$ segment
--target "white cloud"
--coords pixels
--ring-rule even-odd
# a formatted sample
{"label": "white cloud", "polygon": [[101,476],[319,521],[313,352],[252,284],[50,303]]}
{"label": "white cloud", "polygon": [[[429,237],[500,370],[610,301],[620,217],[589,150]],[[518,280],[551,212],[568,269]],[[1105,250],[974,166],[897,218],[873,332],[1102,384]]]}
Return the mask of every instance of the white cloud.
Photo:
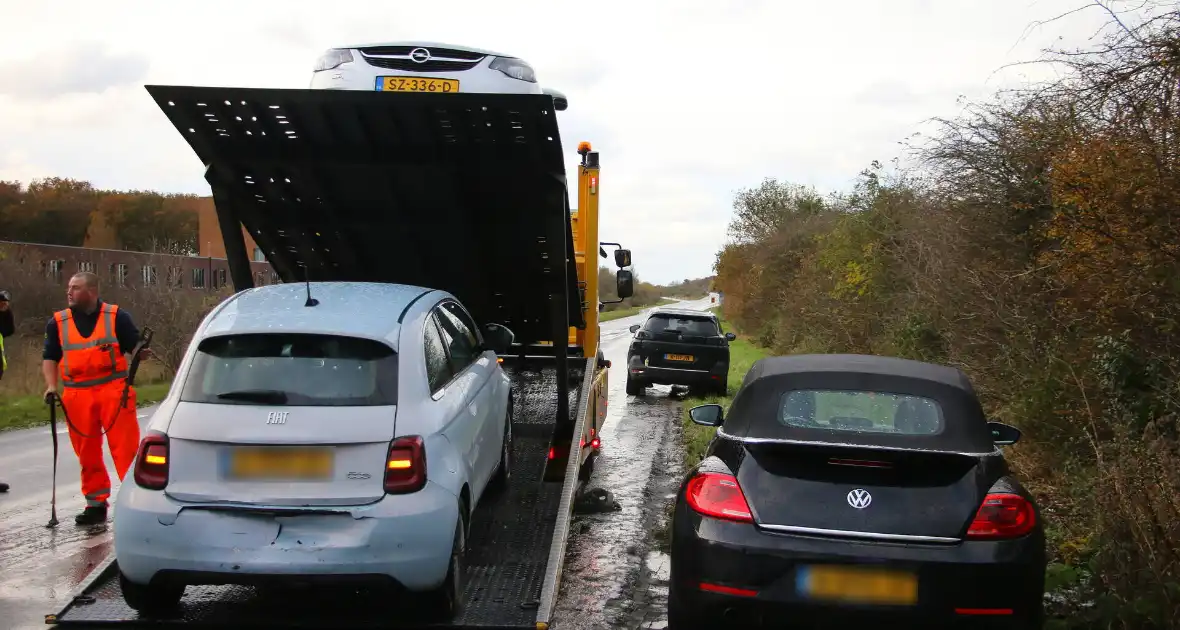
{"label": "white cloud", "polygon": [[958,94],[980,97],[1012,82],[1047,76],[1046,68],[1030,67],[995,73],[1003,64],[1031,59],[1047,44],[1082,45],[1104,18],[1090,10],[1025,33],[1029,24],[1083,5],[1087,0],[852,0],[801,4],[779,0],[666,0],[582,2],[527,0],[493,2],[399,3],[356,0],[352,2],[141,1],[21,3],[2,9],[0,36],[0,179],[53,175],[84,178],[98,186],[207,193],[200,163],[141,87],[146,83],[305,88],[313,61],[325,47],[350,43],[413,39],[462,43],[520,55],[534,65],[542,82],[567,92],[572,107],[560,116],[571,179],[578,140],[591,140],[602,156],[602,238],[631,246],[641,278],[662,282],[709,274],[716,250],[724,240],[733,192],[771,175],[824,189],[844,187],[873,159],[886,161],[899,153],[898,143],[931,117],[955,114]]}

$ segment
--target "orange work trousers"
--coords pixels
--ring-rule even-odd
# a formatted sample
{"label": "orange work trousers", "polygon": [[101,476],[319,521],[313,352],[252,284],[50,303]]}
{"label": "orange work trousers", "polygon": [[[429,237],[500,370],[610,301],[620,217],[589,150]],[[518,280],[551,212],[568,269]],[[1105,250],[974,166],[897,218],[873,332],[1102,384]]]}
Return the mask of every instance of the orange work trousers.
{"label": "orange work trousers", "polygon": [[81,486],[88,507],[105,507],[111,492],[111,483],[104,461],[102,445],[104,433],[120,481],[122,481],[134,461],[140,438],[140,432],[136,410],[136,394],[134,388],[130,390],[126,406],[120,409],[119,405],[123,389],[123,381],[119,380],[99,385],[79,388],[63,388],[62,401],[71,425],[69,432],[70,439],[81,466]]}

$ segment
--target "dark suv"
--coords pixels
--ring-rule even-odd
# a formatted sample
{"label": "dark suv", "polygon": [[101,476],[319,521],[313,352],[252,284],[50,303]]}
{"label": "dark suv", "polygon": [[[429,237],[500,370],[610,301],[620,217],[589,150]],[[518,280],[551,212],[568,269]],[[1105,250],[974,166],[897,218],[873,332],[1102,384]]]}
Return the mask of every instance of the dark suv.
{"label": "dark suv", "polygon": [[642,326],[633,324],[629,330],[635,334],[628,352],[628,371],[626,391],[631,395],[642,395],[646,387],[654,384],[682,385],[723,395],[727,392],[727,378],[729,366],[729,342],[737,338],[733,333],[723,333],[718,318],[711,312],[674,308],[661,308],[655,310]]}

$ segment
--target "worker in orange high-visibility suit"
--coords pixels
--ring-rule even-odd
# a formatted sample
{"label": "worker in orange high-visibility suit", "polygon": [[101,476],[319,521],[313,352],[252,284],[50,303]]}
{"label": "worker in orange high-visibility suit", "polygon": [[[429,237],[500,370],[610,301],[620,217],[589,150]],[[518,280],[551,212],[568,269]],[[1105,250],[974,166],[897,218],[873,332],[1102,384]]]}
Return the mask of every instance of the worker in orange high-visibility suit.
{"label": "worker in orange high-visibility suit", "polygon": [[45,399],[56,393],[59,377],[63,390],[61,397],[70,423],[69,436],[81,466],[81,483],[86,502],[85,510],[74,518],[77,525],[90,525],[106,523],[111,484],[104,461],[102,445],[104,432],[119,479],[123,480],[135,457],[140,437],[135,394],[132,389],[125,407],[119,407],[130,363],[124,355],[132,350],[139,340],[139,332],[128,313],[98,299],[98,278],[93,273],[81,272],[70,278],[67,294],[69,308],[57,312],[46,327],[42,370],[46,385]]}

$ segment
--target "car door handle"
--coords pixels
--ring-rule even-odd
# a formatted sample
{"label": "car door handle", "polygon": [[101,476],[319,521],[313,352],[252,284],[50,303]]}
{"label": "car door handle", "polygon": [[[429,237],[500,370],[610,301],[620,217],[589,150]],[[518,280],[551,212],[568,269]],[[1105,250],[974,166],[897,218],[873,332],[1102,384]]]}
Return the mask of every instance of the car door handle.
{"label": "car door handle", "polygon": [[431,395],[432,400],[437,401],[441,399],[445,395],[446,387],[440,389]]}

